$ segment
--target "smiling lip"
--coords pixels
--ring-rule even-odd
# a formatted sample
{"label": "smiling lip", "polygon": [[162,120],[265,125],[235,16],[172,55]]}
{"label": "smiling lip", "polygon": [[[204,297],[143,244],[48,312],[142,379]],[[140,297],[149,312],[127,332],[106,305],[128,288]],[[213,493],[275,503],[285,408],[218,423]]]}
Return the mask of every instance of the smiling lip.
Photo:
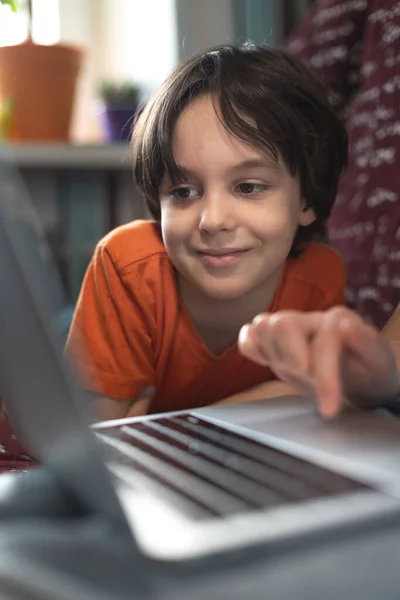
{"label": "smiling lip", "polygon": [[206,265],[211,266],[218,267],[229,266],[238,262],[239,262],[242,257],[249,249],[230,249],[226,248],[228,249],[217,250],[197,251],[201,259]]}

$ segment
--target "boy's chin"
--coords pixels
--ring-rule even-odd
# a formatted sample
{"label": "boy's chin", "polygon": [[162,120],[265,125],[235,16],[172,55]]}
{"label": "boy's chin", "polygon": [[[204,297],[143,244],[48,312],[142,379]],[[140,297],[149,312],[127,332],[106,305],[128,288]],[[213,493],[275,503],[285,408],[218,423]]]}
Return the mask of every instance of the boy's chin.
{"label": "boy's chin", "polygon": [[248,294],[251,293],[251,289],[246,288],[242,285],[234,284],[229,285],[226,281],[225,284],[202,286],[201,289],[204,295],[211,299],[218,301],[225,302],[234,301],[244,297]]}

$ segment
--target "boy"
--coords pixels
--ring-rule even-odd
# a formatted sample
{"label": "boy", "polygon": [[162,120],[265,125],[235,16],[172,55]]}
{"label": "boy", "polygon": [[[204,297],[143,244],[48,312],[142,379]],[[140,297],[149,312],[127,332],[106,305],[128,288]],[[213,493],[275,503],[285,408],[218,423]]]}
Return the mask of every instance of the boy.
{"label": "boy", "polygon": [[276,395],[288,389],[268,368],[254,364],[239,354],[236,341],[241,327],[261,312],[288,309],[304,311],[327,309],[344,301],[345,271],[339,256],[327,246],[310,242],[322,233],[334,202],[339,178],[347,161],[347,138],[345,130],[329,105],[325,89],[301,62],[278,50],[252,46],[222,46],[193,57],[179,65],[146,106],[134,127],[133,150],[136,183],[143,193],[154,222],[133,222],[113,231],[99,243],[83,283],[67,345],[67,352],[77,367],[84,387],[94,393],[97,413],[102,418],[116,418],[195,407],[224,400],[237,401]]}

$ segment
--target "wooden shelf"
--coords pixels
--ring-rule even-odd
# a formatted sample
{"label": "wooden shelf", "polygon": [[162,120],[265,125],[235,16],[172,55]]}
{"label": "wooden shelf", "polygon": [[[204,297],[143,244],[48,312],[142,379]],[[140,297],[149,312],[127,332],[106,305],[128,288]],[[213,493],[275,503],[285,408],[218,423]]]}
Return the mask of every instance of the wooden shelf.
{"label": "wooden shelf", "polygon": [[45,143],[21,143],[19,144],[10,144],[8,148],[15,163],[19,167],[29,168],[86,169],[98,169],[129,170],[132,168],[130,148],[128,144],[92,145],[59,144]]}

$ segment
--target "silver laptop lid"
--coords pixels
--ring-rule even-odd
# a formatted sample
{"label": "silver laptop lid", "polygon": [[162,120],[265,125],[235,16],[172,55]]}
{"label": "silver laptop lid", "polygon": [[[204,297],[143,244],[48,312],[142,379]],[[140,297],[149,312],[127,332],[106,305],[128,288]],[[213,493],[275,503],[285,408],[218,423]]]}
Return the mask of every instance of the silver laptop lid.
{"label": "silver laptop lid", "polygon": [[62,358],[62,344],[55,334],[54,324],[62,296],[60,283],[57,279],[55,269],[24,186],[15,169],[8,148],[0,145],[0,396],[21,443],[42,463],[50,467],[63,484],[91,509],[105,513],[115,520],[123,521],[124,517],[103,461],[100,448],[88,425],[89,421],[81,394],[74,384],[68,369]]}

